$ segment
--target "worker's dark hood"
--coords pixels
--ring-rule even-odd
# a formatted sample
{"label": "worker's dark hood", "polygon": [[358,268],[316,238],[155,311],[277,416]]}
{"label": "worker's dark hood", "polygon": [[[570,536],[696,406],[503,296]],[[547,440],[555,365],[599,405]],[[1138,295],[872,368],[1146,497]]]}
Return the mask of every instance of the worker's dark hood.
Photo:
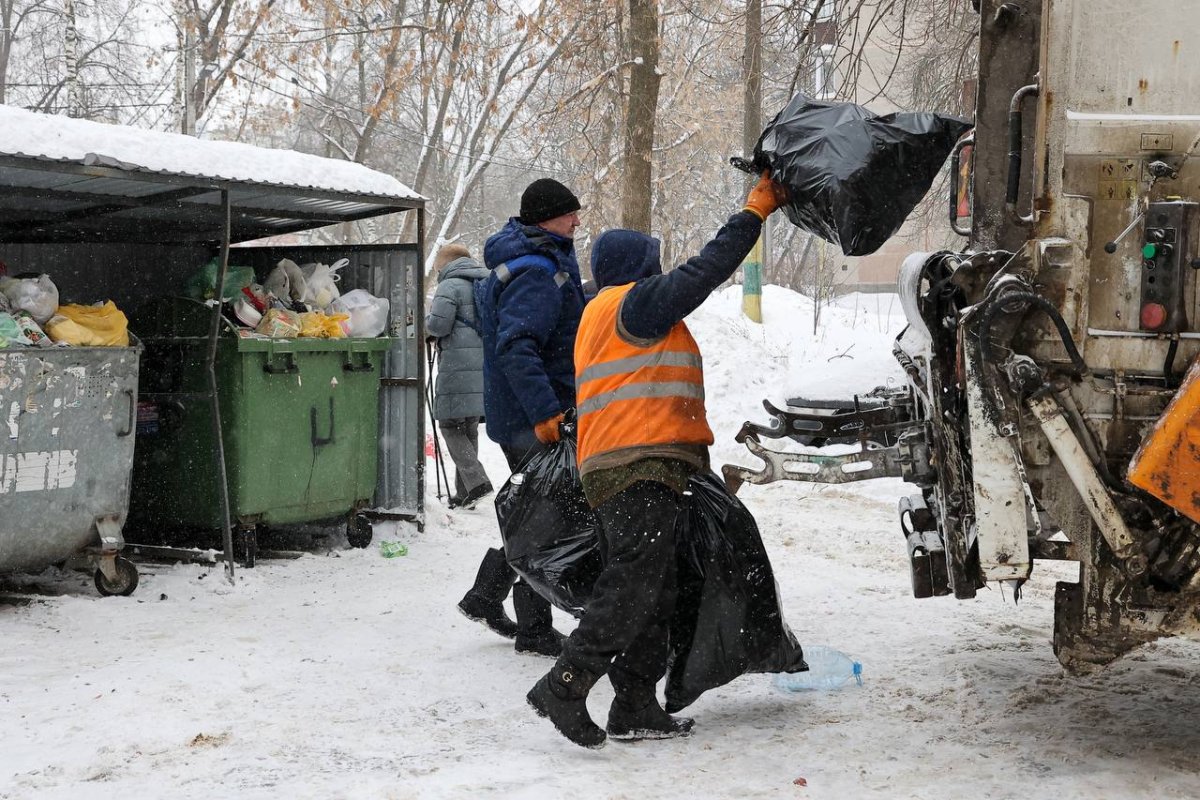
{"label": "worker's dark hood", "polygon": [[591,266],[594,279],[600,289],[630,283],[652,275],[661,273],[659,241],[651,236],[629,229],[612,229],[601,234],[595,241],[591,250]]}

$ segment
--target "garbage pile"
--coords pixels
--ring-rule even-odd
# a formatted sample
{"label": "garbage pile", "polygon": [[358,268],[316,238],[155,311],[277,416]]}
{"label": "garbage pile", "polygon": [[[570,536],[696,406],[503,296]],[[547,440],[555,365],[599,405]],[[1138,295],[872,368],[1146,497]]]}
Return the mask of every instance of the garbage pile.
{"label": "garbage pile", "polygon": [[[260,285],[251,267],[228,265],[221,299],[226,318],[238,328],[238,335],[247,338],[343,338],[347,337],[374,338],[383,333],[387,324],[389,302],[358,288],[341,295],[338,271],[349,263],[349,259],[339,259],[331,265],[312,263],[300,265],[286,258],[279,261]],[[218,266],[214,259],[189,279],[185,292],[194,299],[214,300]]]}
{"label": "garbage pile", "polygon": [[42,274],[31,277],[7,277],[0,274],[0,348],[21,347],[78,346],[109,346],[126,347],[130,345],[127,317],[110,300],[92,305],[76,304],[59,305],[59,291],[49,275]]}

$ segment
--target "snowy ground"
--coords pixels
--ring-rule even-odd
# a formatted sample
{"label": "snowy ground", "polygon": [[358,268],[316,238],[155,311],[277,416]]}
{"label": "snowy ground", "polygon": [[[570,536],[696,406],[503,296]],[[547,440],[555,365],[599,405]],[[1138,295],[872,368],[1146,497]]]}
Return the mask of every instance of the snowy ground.
{"label": "snowy ground", "polygon": [[[1176,639],[1146,647],[1095,676],[1066,677],[1050,652],[1053,581],[1071,578],[1061,565],[1040,565],[1019,604],[996,589],[971,602],[912,599],[893,508],[903,484],[883,480],[840,489],[777,484],[743,489],[741,497],[756,515],[773,561],[787,617],[802,643],[832,645],[865,664],[865,685],[828,693],[784,694],[764,675],[747,676],[707,694],[688,710],[698,722],[691,739],[582,750],[568,743],[524,706],[524,693],[551,662],[513,654],[510,646],[453,611],[484,549],[497,541],[491,510],[448,511],[430,494],[426,530],[397,526],[376,536],[408,543],[408,556],[386,560],[377,551],[317,547],[299,560],[262,562],[229,586],[219,570],[193,565],[143,565],[142,585],[132,598],[97,598],[87,575],[51,572],[0,586],[0,799],[168,798],[805,798],[1193,798],[1199,794],[1200,645]],[[894,367],[886,355],[901,314],[892,298],[850,297],[828,314],[823,336],[811,338],[810,308],[801,297],[767,286],[765,331],[736,318],[737,290],[715,297],[695,317],[693,326],[705,354],[716,462],[752,463],[731,440],[744,418],[760,417],[759,401],[857,380],[864,391]],[[605,682],[592,696],[592,715],[603,722],[611,694]],[[504,475],[499,450],[488,445],[485,460],[497,485]]]}

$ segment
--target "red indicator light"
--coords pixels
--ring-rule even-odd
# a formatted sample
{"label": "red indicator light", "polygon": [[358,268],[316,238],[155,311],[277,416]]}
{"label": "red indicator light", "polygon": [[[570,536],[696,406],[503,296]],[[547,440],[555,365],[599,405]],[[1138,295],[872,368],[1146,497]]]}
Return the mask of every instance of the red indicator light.
{"label": "red indicator light", "polygon": [[1167,321],[1167,311],[1163,305],[1156,303],[1147,303],[1141,308],[1140,319],[1142,327],[1148,329],[1158,329]]}

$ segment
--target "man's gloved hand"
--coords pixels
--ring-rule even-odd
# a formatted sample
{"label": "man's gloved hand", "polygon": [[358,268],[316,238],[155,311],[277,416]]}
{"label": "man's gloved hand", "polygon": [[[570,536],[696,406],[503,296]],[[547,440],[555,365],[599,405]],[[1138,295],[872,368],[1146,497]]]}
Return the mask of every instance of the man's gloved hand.
{"label": "man's gloved hand", "polygon": [[536,437],[541,443],[549,445],[559,441],[560,437],[560,425],[564,419],[564,414],[560,413],[555,416],[542,421],[538,423],[534,426],[534,432]]}
{"label": "man's gloved hand", "polygon": [[764,170],[758,182],[749,193],[743,210],[750,211],[764,221],[772,213],[788,201],[788,193],[785,187],[771,179],[769,170]]}

